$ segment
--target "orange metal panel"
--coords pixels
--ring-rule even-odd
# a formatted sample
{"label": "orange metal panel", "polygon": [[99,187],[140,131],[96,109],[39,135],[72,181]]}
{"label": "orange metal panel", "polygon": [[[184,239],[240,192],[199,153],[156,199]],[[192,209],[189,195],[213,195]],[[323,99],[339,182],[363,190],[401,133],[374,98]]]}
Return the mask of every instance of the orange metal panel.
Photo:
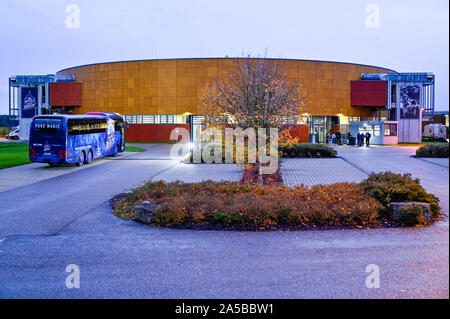
{"label": "orange metal panel", "polygon": [[[219,78],[223,78],[227,73],[232,71],[233,59],[178,59],[118,62],[77,67],[59,72],[60,75],[74,75],[76,80],[83,82],[81,107],[76,110],[79,114],[89,111],[98,111],[98,107],[103,107],[126,114],[133,112],[146,112],[146,114],[176,114],[176,112],[185,112],[196,113],[200,95],[205,85]],[[350,105],[350,80],[358,80],[361,73],[381,73],[391,71],[381,68],[342,63],[293,60],[280,60],[289,76],[290,81],[302,84],[310,102],[309,114],[316,115],[335,115],[341,108],[344,115],[359,115],[370,114],[370,108],[355,108]],[[128,106],[129,102],[133,107]]]}

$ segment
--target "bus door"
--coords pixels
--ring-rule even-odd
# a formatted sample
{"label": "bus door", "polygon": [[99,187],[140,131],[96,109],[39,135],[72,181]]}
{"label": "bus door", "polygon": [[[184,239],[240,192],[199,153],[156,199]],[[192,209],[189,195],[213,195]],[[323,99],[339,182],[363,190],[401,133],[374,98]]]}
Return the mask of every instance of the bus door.
{"label": "bus door", "polygon": [[121,143],[120,150],[123,151],[125,150],[125,129],[123,121],[120,126],[121,138]]}
{"label": "bus door", "polygon": [[119,152],[123,152],[125,149],[125,122],[120,120],[116,120],[115,123],[115,131],[120,133],[120,141]]}

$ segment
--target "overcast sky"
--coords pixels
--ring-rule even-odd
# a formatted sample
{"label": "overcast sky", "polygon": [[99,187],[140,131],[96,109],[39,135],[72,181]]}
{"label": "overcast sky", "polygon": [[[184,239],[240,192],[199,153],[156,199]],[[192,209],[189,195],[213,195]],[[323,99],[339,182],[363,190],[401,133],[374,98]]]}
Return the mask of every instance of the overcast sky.
{"label": "overcast sky", "polygon": [[[242,52],[262,56],[266,50],[268,57],[275,57],[352,62],[386,67],[401,72],[433,72],[436,76],[436,110],[448,110],[449,94],[449,0],[359,0],[335,1],[233,0],[138,1],[68,0],[1,0],[0,5],[0,114],[8,114],[8,77],[17,74],[52,74],[63,68],[90,63],[123,60],[167,58],[242,56]],[[69,4],[75,4],[79,11],[79,28],[72,8],[66,13]]]}

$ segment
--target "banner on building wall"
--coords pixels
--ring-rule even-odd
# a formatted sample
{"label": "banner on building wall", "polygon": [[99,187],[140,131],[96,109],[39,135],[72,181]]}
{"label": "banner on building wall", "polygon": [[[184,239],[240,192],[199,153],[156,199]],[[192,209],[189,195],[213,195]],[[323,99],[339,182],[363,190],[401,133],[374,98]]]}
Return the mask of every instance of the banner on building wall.
{"label": "banner on building wall", "polygon": [[31,118],[36,115],[37,115],[38,101],[38,92],[36,87],[22,87],[21,89],[22,103],[22,113],[21,117],[24,118]]}
{"label": "banner on building wall", "polygon": [[418,119],[420,116],[420,86],[416,85],[405,85],[400,88],[400,119]]}

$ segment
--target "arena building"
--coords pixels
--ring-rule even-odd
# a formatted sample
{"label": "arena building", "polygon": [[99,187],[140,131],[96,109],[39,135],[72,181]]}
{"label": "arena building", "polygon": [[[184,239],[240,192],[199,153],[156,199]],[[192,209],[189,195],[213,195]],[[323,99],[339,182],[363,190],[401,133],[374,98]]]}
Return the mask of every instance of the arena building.
{"label": "arena building", "polygon": [[[184,127],[190,130],[193,138],[198,135],[203,125],[203,116],[199,114],[200,94],[207,83],[220,79],[233,70],[233,58],[193,58],[189,59],[161,59],[99,63],[68,68],[49,75],[18,75],[10,77],[10,117],[20,118],[20,127],[27,127],[32,116],[37,114],[66,113],[79,114],[98,111],[121,113],[130,125],[126,140],[140,142],[170,142],[170,132],[177,127]],[[286,59],[267,59],[280,62],[284,67],[290,80],[301,84],[309,102],[307,112],[298,116],[291,131],[303,142],[325,142],[330,132],[339,131],[344,134],[356,131],[370,131],[378,144],[395,144],[399,142],[421,142],[421,118],[434,115],[434,75],[430,73],[399,73],[391,69],[359,64],[322,61]],[[21,137],[27,138],[27,130],[21,130]]]}

